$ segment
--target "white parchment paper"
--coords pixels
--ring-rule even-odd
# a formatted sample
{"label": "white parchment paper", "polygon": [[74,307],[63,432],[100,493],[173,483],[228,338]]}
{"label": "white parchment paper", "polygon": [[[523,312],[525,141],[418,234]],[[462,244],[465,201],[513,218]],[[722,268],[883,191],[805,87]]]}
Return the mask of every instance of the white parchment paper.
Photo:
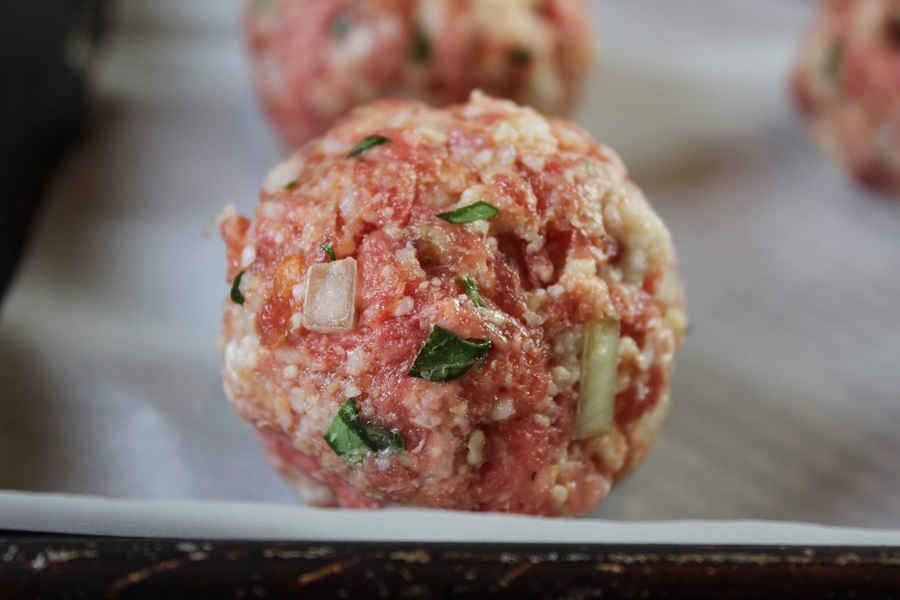
{"label": "white parchment paper", "polygon": [[[692,332],[677,358],[672,413],[649,460],[592,515],[601,521],[554,521],[416,511],[347,514],[302,508],[264,461],[250,428],[235,417],[221,390],[215,345],[227,288],[221,240],[202,234],[227,201],[249,215],[264,175],[282,153],[256,105],[239,32],[239,4],[233,0],[127,0],[116,5],[114,33],[98,58],[93,83],[96,101],[91,132],[54,180],[43,214],[0,316],[0,490],[0,527],[142,535],[215,535],[349,539],[405,537],[404,521],[439,539],[444,528],[468,540],[519,532],[530,540],[617,541],[714,541],[828,540],[900,544],[900,213],[900,202],[880,199],[854,187],[811,141],[786,97],[789,68],[815,3],[774,0],[593,0],[604,56],[577,118],[598,139],[615,147],[672,231],[683,267]],[[835,529],[788,525],[791,520],[840,527]]]}

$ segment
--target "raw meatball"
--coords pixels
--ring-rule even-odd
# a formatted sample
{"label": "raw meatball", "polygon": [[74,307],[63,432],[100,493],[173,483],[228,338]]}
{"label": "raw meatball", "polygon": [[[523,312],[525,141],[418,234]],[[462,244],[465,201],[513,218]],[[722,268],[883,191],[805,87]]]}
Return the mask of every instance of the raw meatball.
{"label": "raw meatball", "polygon": [[819,139],[845,166],[856,180],[869,187],[894,195],[900,195],[900,70],[900,0],[824,0],[820,6],[820,13],[808,37],[792,81],[793,94],[797,104]]}
{"label": "raw meatball", "polygon": [[465,101],[471,91],[478,88],[493,95],[510,98],[549,113],[564,114],[572,107],[583,79],[594,57],[587,0],[252,0],[247,11],[246,29],[258,93],[282,139],[291,149],[324,132],[338,116],[359,105],[386,96],[409,96],[438,105]]}
{"label": "raw meatball", "polygon": [[671,362],[685,330],[681,285],[669,233],[615,155],[575,125],[476,92],[468,103],[443,110],[408,101],[386,99],[353,111],[322,137],[304,146],[268,174],[253,221],[227,208],[220,224],[227,247],[229,283],[241,274],[226,309],[222,339],[225,391],[242,417],[255,425],[270,460],[309,504],[365,507],[395,504],[571,516],[592,510],[618,481],[644,458],[668,409]]}

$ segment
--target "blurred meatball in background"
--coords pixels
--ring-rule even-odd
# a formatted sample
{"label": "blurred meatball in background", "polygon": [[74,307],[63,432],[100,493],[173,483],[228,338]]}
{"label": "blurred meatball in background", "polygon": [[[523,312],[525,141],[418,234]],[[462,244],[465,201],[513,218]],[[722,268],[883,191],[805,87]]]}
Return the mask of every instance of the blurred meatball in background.
{"label": "blurred meatball in background", "polygon": [[471,90],[480,89],[494,96],[508,98],[550,114],[565,114],[573,108],[583,81],[595,57],[587,0],[251,0],[247,5],[245,25],[258,94],[285,146],[296,147],[328,129],[333,120],[356,106],[386,96],[407,96],[439,106],[464,101]]}
{"label": "blurred meatball in background", "polygon": [[803,46],[799,62],[792,79],[792,91],[795,101],[818,139],[861,185],[895,196],[900,195],[900,0],[825,0],[820,5],[820,12]]}

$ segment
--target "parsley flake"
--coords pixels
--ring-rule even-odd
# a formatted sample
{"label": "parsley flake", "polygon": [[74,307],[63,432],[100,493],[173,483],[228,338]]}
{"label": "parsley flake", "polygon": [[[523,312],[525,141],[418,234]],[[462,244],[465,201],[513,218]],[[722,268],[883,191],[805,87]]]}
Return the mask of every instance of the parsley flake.
{"label": "parsley flake", "polygon": [[356,145],[345,158],[352,158],[373,147],[388,143],[392,140],[386,137],[378,135],[372,135],[365,138]]}
{"label": "parsley flake", "polygon": [[510,51],[507,57],[510,64],[514,66],[523,66],[531,63],[534,57],[532,52],[529,48],[521,47]]}
{"label": "parsley flake", "polygon": [[438,217],[452,224],[460,224],[472,222],[480,220],[487,220],[496,217],[499,213],[499,209],[483,201],[479,201],[469,205],[461,207],[452,211],[437,214]]}
{"label": "parsley flake", "polygon": [[412,41],[409,50],[409,58],[412,62],[420,64],[426,63],[429,60],[431,52],[431,44],[425,32],[421,26],[417,26],[414,31]]}
{"label": "parsley flake", "polygon": [[284,187],[285,190],[291,190],[298,186],[299,185],[299,181],[298,179],[294,179],[285,184]]}
{"label": "parsley flake", "polygon": [[360,417],[356,403],[356,397],[350,397],[340,408],[337,414],[323,437],[332,450],[350,466],[354,466],[361,462],[369,453],[384,450],[405,451],[405,441],[400,433],[365,423]]}
{"label": "parsley flake", "polygon": [[331,245],[327,243],[320,244],[320,249],[324,250],[329,257],[331,261],[335,261],[336,257],[335,253]]}
{"label": "parsley flake", "polygon": [[463,376],[474,364],[483,364],[486,359],[492,344],[490,340],[477,343],[465,340],[435,324],[428,338],[416,358],[408,373],[411,376],[435,382],[444,382]]}
{"label": "parsley flake", "polygon": [[467,295],[475,306],[479,308],[484,307],[484,301],[478,289],[476,280],[472,277],[465,275],[461,275],[459,278],[464,288]]}
{"label": "parsley flake", "polygon": [[230,293],[230,297],[233,302],[239,305],[243,305],[245,300],[244,296],[240,290],[240,284],[245,271],[241,271],[234,279],[231,288]]}
{"label": "parsley flake", "polygon": [[252,5],[252,10],[257,13],[266,11],[270,9],[274,3],[274,0],[253,0]]}
{"label": "parsley flake", "polygon": [[823,67],[825,75],[831,80],[837,80],[840,73],[840,69],[844,56],[844,46],[839,42],[835,42],[829,49],[828,53],[825,58],[825,62]]}
{"label": "parsley flake", "polygon": [[336,16],[331,22],[329,29],[329,32],[332,37],[339,39],[345,37],[349,32],[352,26],[352,22],[350,18],[347,14],[341,13]]}

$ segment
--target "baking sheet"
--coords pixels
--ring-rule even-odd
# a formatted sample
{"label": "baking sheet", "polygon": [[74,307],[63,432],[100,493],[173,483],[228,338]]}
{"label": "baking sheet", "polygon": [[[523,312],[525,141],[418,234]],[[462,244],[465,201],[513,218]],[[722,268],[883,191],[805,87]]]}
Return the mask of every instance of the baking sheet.
{"label": "baking sheet", "polygon": [[[646,463],[590,515],[597,524],[527,520],[527,536],[632,536],[655,527],[631,521],[689,520],[666,532],[711,531],[747,543],[765,523],[713,523],[718,520],[792,521],[889,531],[820,530],[842,536],[878,534],[900,545],[900,436],[900,369],[900,205],[856,189],[812,143],[787,99],[786,75],[815,4],[774,0],[593,0],[604,63],[594,77],[577,118],[596,138],[616,148],[673,233],[684,275],[692,331],[677,357],[671,417]],[[0,310],[0,488],[39,494],[0,493],[0,529],[27,522],[101,533],[110,524],[140,522],[148,535],[203,512],[205,532],[267,533],[264,514],[289,509],[297,525],[280,533],[304,538],[313,522],[337,523],[333,535],[363,537],[406,518],[397,512],[335,518],[340,513],[299,508],[291,492],[266,465],[250,428],[235,417],[221,390],[216,339],[225,295],[223,243],[203,233],[227,201],[249,215],[264,174],[282,155],[255,102],[239,34],[238,1],[211,0],[142,2],[129,0],[115,4],[114,33],[97,61],[93,131],[57,177],[17,278]],[[486,522],[483,517],[436,512],[434,518],[474,537]],[[47,492],[112,497],[112,505]],[[96,518],[94,511],[125,511],[119,521]],[[507,525],[483,531],[517,529],[518,518],[492,517]],[[242,501],[222,511],[201,502]]]}

